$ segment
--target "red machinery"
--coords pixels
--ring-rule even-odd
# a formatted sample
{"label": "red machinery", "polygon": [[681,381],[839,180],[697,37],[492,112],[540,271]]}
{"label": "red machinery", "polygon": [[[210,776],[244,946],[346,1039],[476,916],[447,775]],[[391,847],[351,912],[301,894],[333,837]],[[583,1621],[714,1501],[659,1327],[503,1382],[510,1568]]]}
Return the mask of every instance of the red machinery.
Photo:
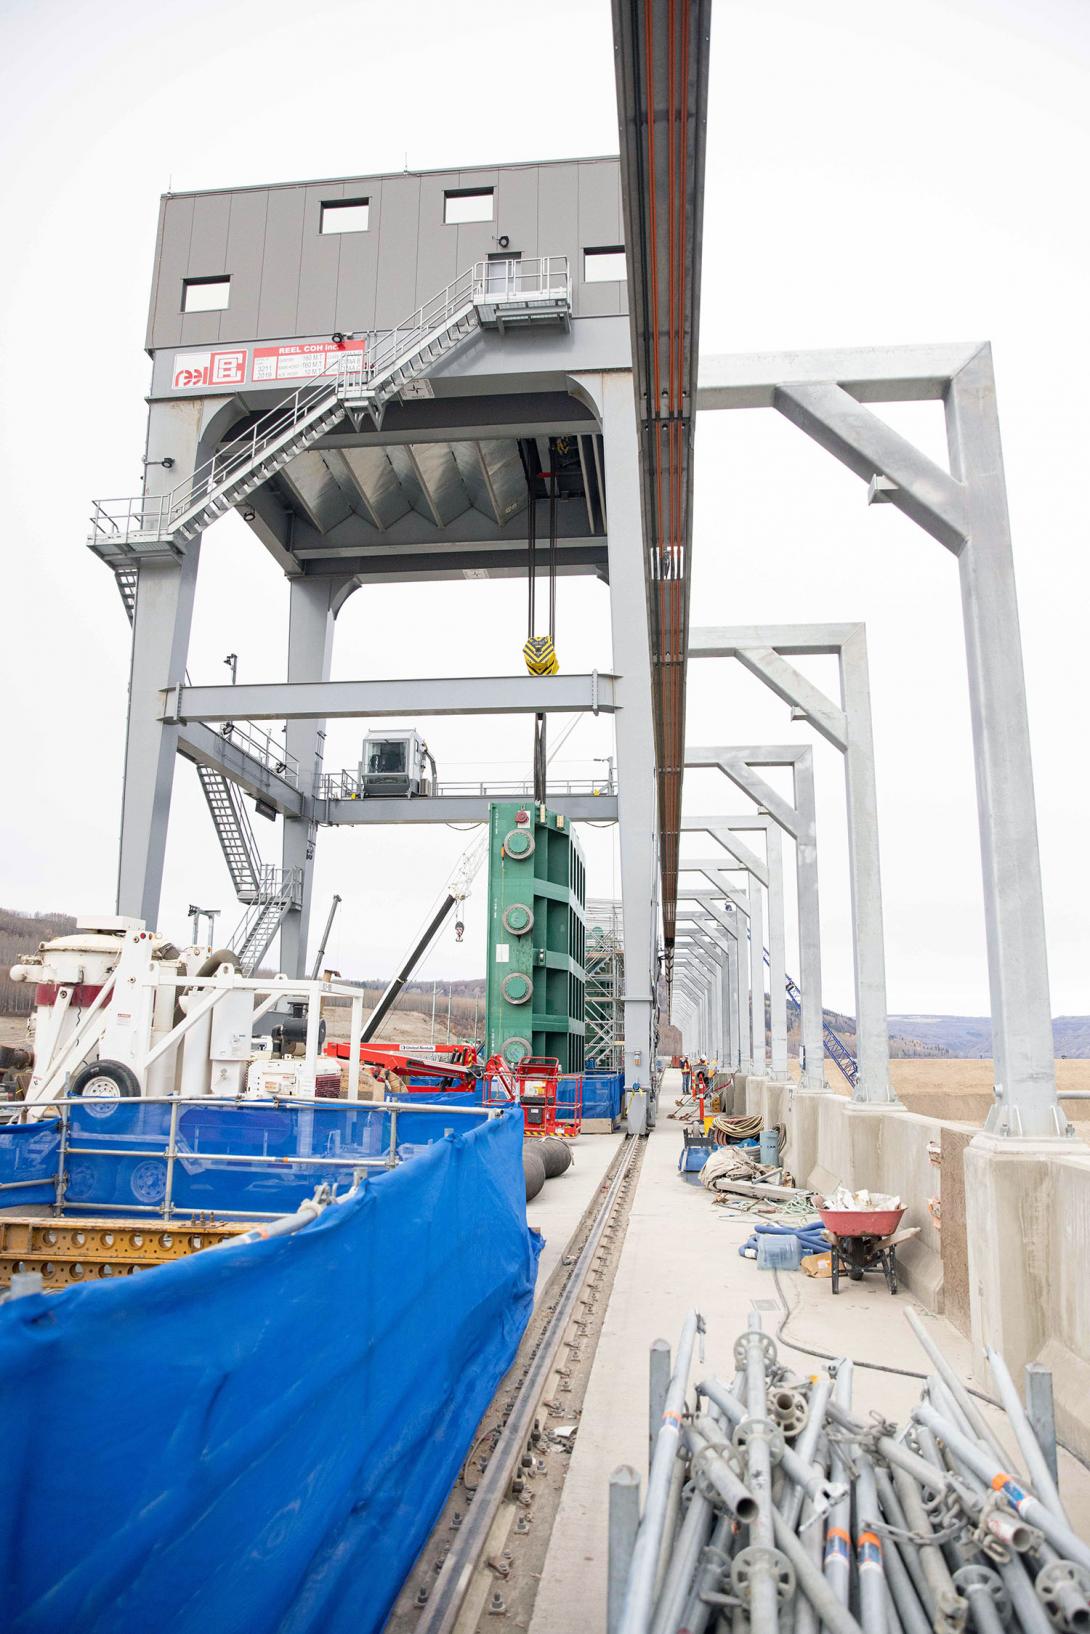
{"label": "red machinery", "polygon": [[[400,1076],[406,1091],[425,1093],[439,1091],[471,1091],[477,1079],[473,1069],[476,1059],[474,1046],[447,1046],[453,1052],[468,1052],[470,1060],[433,1061],[408,1053],[397,1045],[360,1042],[360,1061],[370,1067],[384,1067]],[[345,1059],[349,1059],[350,1047],[349,1042],[328,1042],[325,1055]],[[415,1085],[408,1082],[409,1075],[439,1080],[438,1084]]]}
{"label": "red machinery", "polygon": [[[581,1075],[561,1075],[557,1058],[526,1057],[512,1068],[500,1054],[491,1057],[484,1067],[485,1104],[516,1099],[523,1107],[525,1137],[563,1136],[572,1138],[580,1133],[581,1125],[583,1084]],[[501,1086],[503,1095],[495,1094],[496,1084]]]}

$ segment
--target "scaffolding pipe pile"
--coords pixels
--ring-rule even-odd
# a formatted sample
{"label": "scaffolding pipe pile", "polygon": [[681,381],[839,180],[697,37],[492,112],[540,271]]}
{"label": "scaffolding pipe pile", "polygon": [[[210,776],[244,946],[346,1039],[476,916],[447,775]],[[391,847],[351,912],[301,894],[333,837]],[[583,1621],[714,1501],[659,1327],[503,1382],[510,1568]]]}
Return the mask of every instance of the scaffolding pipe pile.
{"label": "scaffolding pipe pile", "polygon": [[673,1363],[666,1340],[652,1346],[650,1478],[641,1511],[639,1474],[627,1465],[610,1479],[608,1634],[1054,1634],[1090,1634],[1090,1547],[1073,1528],[1060,1500],[1053,1430],[1037,1411],[1040,1381],[1027,1381],[1028,1413],[1001,1356],[987,1353],[1002,1410],[987,1418],[914,1313],[907,1313],[933,1367],[906,1424],[899,1427],[852,1407],[853,1363],[845,1358],[816,1373],[800,1377],[783,1362],[755,1312],[733,1346],[734,1377],[706,1376],[690,1387],[694,1348],[704,1324],[696,1311],[689,1313]]}

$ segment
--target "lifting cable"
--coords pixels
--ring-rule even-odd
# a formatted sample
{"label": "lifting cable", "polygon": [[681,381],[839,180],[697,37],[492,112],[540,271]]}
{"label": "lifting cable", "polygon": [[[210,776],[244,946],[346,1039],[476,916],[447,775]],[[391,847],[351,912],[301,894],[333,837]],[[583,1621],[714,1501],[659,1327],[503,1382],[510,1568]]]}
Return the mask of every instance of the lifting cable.
{"label": "lifting cable", "polygon": [[[556,474],[552,470],[534,471],[536,459],[527,461],[527,557],[528,579],[528,629],[523,654],[530,675],[542,677],[556,675],[559,669],[555,646],[556,604],[556,585],[558,570],[558,484]],[[538,481],[545,481],[549,506],[548,513],[549,537],[547,562],[548,580],[548,634],[538,635],[535,630],[536,616],[537,529],[536,506]],[[536,454],[536,444],[531,442],[527,453]],[[550,438],[550,453],[554,446]]]}

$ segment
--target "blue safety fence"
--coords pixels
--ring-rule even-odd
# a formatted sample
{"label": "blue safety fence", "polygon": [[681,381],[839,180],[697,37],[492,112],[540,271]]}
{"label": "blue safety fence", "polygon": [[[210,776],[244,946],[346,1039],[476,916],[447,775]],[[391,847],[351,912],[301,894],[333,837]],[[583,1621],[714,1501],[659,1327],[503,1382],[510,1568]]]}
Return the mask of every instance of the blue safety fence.
{"label": "blue safety fence", "polygon": [[61,1138],[59,1120],[49,1120],[32,1124],[0,1126],[0,1208],[11,1209],[54,1202],[56,1195]]}
{"label": "blue safety fence", "polygon": [[295,1234],[214,1248],[127,1278],[23,1297],[0,1306],[0,1384],[5,1402],[5,1479],[0,1485],[0,1572],[6,1634],[371,1634],[379,1629],[469,1450],[475,1427],[511,1361],[531,1310],[539,1240],[525,1226],[521,1115],[513,1111],[434,1141],[411,1162],[367,1178],[353,1194]]}
{"label": "blue safety fence", "polygon": [[[389,1159],[392,1111],[366,1102],[268,1103],[206,1100],[182,1105],[138,1099],[116,1101],[75,1099],[66,1104],[65,1213],[161,1213],[167,1201],[176,1213],[275,1214],[293,1211],[321,1180],[345,1189],[363,1167],[379,1167]],[[0,1127],[0,1188],[0,1205],[10,1207],[55,1200],[60,1138],[56,1122]],[[443,1111],[418,1111],[422,1095],[396,1109],[396,1156],[401,1161],[455,1130],[475,1125],[488,1115],[472,1106],[444,1121]],[[455,1107],[454,1097],[442,1107]]]}

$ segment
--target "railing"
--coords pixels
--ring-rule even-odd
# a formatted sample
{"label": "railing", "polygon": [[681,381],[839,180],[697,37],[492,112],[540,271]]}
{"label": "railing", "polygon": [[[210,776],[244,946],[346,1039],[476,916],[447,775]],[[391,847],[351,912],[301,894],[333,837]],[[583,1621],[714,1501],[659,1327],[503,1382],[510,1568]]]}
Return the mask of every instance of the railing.
{"label": "railing", "polygon": [[[421,1142],[399,1142],[399,1129],[419,1130],[418,1117],[444,1119],[433,1126],[439,1139],[453,1118],[488,1120],[500,1115],[502,1108],[449,1106],[435,1103],[363,1102],[288,1097],[145,1096],[108,1102],[58,1097],[30,1108],[23,1102],[0,1101],[0,1148],[12,1142],[12,1129],[32,1127],[40,1135],[53,1128],[58,1136],[56,1151],[45,1153],[39,1174],[26,1169],[22,1178],[0,1184],[0,1193],[53,1187],[52,1213],[59,1216],[67,1204],[84,1212],[153,1215],[164,1220],[201,1212],[201,1205],[176,1202],[179,1169],[197,1172],[247,1170],[300,1183],[307,1177],[354,1185],[370,1170],[386,1171],[413,1157]],[[237,1116],[240,1134],[264,1133],[263,1151],[209,1150],[200,1146],[200,1111],[209,1115],[210,1133],[230,1144],[225,1125]],[[280,1133],[320,1150],[269,1151],[269,1131],[260,1129],[261,1113],[299,1113]],[[141,1171],[121,1171],[132,1196],[118,1201],[100,1196],[108,1171],[86,1159],[138,1162]],[[226,1208],[216,1201],[215,1215],[224,1218],[278,1219],[289,1209]],[[55,1116],[31,1121],[26,1114],[44,1105],[55,1108]],[[74,1175],[90,1195],[68,1197]],[[383,1137],[379,1126],[385,1118],[389,1125]],[[148,1200],[138,1200],[141,1186]],[[185,1122],[187,1109],[196,1115]],[[109,1140],[112,1124],[117,1139]]]}
{"label": "railing", "polygon": [[276,775],[295,787],[299,787],[299,760],[287,751],[286,746],[258,724],[250,721],[227,721],[220,727],[220,734],[225,740],[238,747],[249,756],[259,761]]}
{"label": "railing", "polygon": [[344,354],[261,417],[248,431],[226,444],[182,482],[164,494],[92,501],[91,539],[123,548],[132,535],[169,536],[189,513],[226,484],[256,464],[260,452],[283,440],[324,406],[376,397],[386,379],[411,365],[419,351],[436,340],[463,312],[468,317],[479,304],[519,306],[534,298],[571,302],[571,277],[566,256],[543,256],[520,261],[479,261],[416,310],[404,323],[369,336],[365,351]]}
{"label": "railing", "polygon": [[296,389],[288,398],[259,418],[249,431],[227,443],[177,487],[163,494],[94,501],[91,520],[92,537],[122,545],[130,534],[170,534],[186,514],[215,489],[256,462],[258,451],[285,437],[326,400],[331,403],[362,371],[361,353],[347,353],[321,373]]}
{"label": "railing", "polygon": [[[436,783],[434,797],[496,799],[532,799],[534,792],[533,780],[476,780]],[[385,798],[409,798],[401,795],[386,795],[364,792],[357,774],[346,770],[335,773],[323,773],[316,779],[315,797],[320,800],[355,800]],[[547,786],[548,796],[614,796],[617,791],[613,776],[603,779],[555,779],[549,776]],[[419,795],[413,799],[427,799],[433,796]]]}

